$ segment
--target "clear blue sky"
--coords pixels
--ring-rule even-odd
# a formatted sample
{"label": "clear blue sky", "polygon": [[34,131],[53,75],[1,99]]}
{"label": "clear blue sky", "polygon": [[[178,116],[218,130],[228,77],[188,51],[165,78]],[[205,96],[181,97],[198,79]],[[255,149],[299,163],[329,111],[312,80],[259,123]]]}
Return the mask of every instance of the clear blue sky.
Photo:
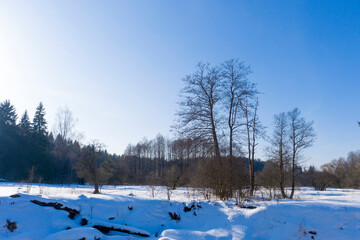
{"label": "clear blue sky", "polygon": [[182,77],[194,71],[194,66],[201,60],[216,64],[231,58],[238,58],[251,65],[254,72],[249,79],[257,83],[262,94],[260,100],[260,118],[270,134],[273,114],[299,107],[307,120],[313,120],[318,137],[313,147],[306,152],[306,165],[314,164],[318,166],[340,156],[345,156],[349,151],[360,149],[360,130],[356,122],[360,117],[360,1],[164,1],[0,1],[0,100],[10,99],[17,108],[19,115],[27,108],[32,115],[37,104],[42,100],[47,110],[47,117],[51,129],[57,108],[67,104],[79,121],[77,130],[85,133],[86,139],[99,139],[104,142],[110,152],[122,153],[129,142],[135,143],[145,136],[152,139],[158,132],[171,136],[169,132],[176,111],[179,91],[182,87]]}

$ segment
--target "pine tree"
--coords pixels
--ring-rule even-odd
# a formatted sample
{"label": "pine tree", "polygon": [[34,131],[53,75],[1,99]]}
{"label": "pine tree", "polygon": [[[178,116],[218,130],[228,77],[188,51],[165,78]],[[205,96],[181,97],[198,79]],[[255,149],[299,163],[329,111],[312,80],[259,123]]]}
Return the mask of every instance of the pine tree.
{"label": "pine tree", "polygon": [[41,101],[36,109],[35,115],[33,121],[33,129],[34,133],[42,135],[46,135],[47,133],[47,123],[45,119],[45,109],[43,106],[42,102]]}
{"label": "pine tree", "polygon": [[27,111],[25,111],[21,117],[18,126],[18,135],[20,136],[19,140],[20,158],[18,164],[18,166],[22,166],[21,168],[17,167],[18,179],[20,180],[24,180],[28,178],[29,171],[33,166],[31,155],[33,151],[33,140],[31,124]]}
{"label": "pine tree", "polygon": [[47,122],[45,118],[45,110],[41,101],[36,109],[33,121],[32,128],[33,132],[32,137],[32,151],[31,156],[32,166],[35,166],[36,170],[36,175],[42,179],[42,180],[47,182],[51,180],[53,176],[53,170],[51,164],[50,147],[47,130]]}
{"label": "pine tree", "polygon": [[18,176],[16,171],[16,167],[18,167],[20,156],[19,146],[20,141],[18,128],[16,124],[17,116],[15,108],[10,102],[9,100],[5,100],[4,102],[0,103],[0,175],[8,179],[15,180]]}
{"label": "pine tree", "polygon": [[15,108],[10,102],[9,100],[5,100],[4,102],[0,103],[0,124],[1,126],[8,125],[12,126],[16,125],[17,116]]}
{"label": "pine tree", "polygon": [[20,129],[22,134],[26,136],[30,134],[31,130],[31,125],[27,111],[26,109],[20,120],[19,127]]}

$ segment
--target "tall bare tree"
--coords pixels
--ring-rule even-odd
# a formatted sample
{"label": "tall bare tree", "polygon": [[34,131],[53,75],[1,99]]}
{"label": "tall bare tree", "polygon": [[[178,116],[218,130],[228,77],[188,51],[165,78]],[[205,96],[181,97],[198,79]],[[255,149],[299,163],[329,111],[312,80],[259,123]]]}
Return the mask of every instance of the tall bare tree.
{"label": "tall bare tree", "polygon": [[285,187],[285,164],[287,159],[288,153],[287,133],[288,129],[288,121],[286,113],[281,113],[274,116],[274,130],[273,135],[271,141],[272,146],[270,150],[271,157],[278,163],[279,169],[279,184],[281,193],[283,198],[287,197],[284,189]]}
{"label": "tall bare tree", "polygon": [[250,191],[250,195],[252,196],[254,191],[255,185],[254,165],[255,157],[255,148],[257,144],[256,141],[259,131],[260,124],[258,118],[257,114],[258,102],[257,98],[255,97],[257,93],[256,86],[255,84],[247,82],[244,89],[243,94],[243,99],[240,103],[241,108],[244,115],[245,121],[246,134],[248,159],[249,167]]}
{"label": "tall bare tree", "polygon": [[219,68],[210,67],[209,64],[199,63],[194,74],[189,75],[184,78],[184,81],[186,85],[182,92],[183,99],[180,103],[180,111],[177,113],[178,121],[174,128],[182,135],[186,138],[192,139],[194,141],[206,140],[211,146],[216,157],[220,157],[220,152],[217,132],[217,128],[219,124],[218,111],[217,106],[220,99],[220,84],[221,76]]}
{"label": "tall bare tree", "polygon": [[244,95],[246,94],[247,77],[251,72],[250,67],[241,62],[237,59],[232,59],[227,61],[222,64],[222,68],[223,82],[222,86],[223,90],[222,96],[224,106],[227,112],[227,123],[229,130],[229,155],[233,157],[234,141],[234,136],[239,129],[241,125],[241,121],[240,117],[242,113],[241,110],[241,103],[244,99]]}
{"label": "tall bare tree", "polygon": [[68,140],[74,137],[74,130],[76,122],[75,121],[72,113],[66,105],[64,108],[59,108],[56,114],[55,121],[54,129],[54,133],[57,135],[59,134],[64,140]]}
{"label": "tall bare tree", "polygon": [[156,159],[155,158],[156,168],[156,172],[158,176],[161,176],[163,173],[163,171],[165,163],[165,138],[160,133],[156,136],[154,144],[154,148]]}
{"label": "tall bare tree", "polygon": [[291,176],[292,188],[290,196],[290,199],[292,199],[294,194],[295,186],[295,179],[296,175],[295,171],[296,167],[296,164],[301,156],[300,155],[302,150],[312,146],[316,136],[313,127],[313,122],[308,122],[301,116],[301,112],[296,108],[288,113],[289,125],[289,135],[291,147],[291,169],[292,167]]}
{"label": "tall bare tree", "polygon": [[259,104],[258,97],[257,99],[256,97],[253,111],[253,115],[251,121],[251,139],[250,143],[251,147],[251,172],[252,170],[251,179],[252,177],[251,182],[250,194],[252,197],[255,187],[255,153],[256,147],[258,144],[257,139],[264,136],[264,128],[262,124],[260,122],[258,115],[258,110]]}

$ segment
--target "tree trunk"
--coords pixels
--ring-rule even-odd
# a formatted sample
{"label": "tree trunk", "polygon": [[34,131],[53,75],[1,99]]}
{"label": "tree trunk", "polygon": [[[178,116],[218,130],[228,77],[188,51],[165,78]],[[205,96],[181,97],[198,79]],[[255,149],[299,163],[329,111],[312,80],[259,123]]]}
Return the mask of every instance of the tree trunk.
{"label": "tree trunk", "polygon": [[296,157],[295,152],[295,151],[293,148],[292,164],[292,188],[291,192],[290,199],[293,199],[293,197],[295,189],[295,155]]}
{"label": "tree trunk", "polygon": [[284,189],[284,174],[283,163],[282,158],[281,156],[280,163],[280,186],[282,197],[285,198],[287,197],[285,192]]}
{"label": "tree trunk", "polygon": [[250,196],[253,196],[254,190],[254,172],[253,165],[251,159],[251,146],[250,129],[250,125],[248,113],[248,101],[246,97],[246,103],[244,111],[245,112],[246,124],[247,133],[248,147],[248,155],[249,169],[250,187]]}
{"label": "tree trunk", "polygon": [[254,179],[253,175],[254,175],[251,158],[251,147],[250,136],[250,132],[248,120],[248,116],[246,116],[247,120],[247,127],[248,143],[248,153],[249,169],[250,186],[250,196],[253,196],[254,189],[254,185],[253,181]]}
{"label": "tree trunk", "polygon": [[229,142],[230,140],[229,152],[229,156],[232,157],[233,155],[233,130],[231,126],[230,128],[230,137]]}
{"label": "tree trunk", "polygon": [[[255,152],[255,136],[253,136],[253,141],[251,155],[252,155],[251,158],[252,173],[251,178],[252,178],[251,181],[251,185],[250,192],[252,189],[252,193],[251,194],[252,196],[255,188],[255,179],[254,168],[255,154],[254,156]],[[253,134],[255,134],[254,132]]]}
{"label": "tree trunk", "polygon": [[251,188],[253,192],[255,188],[255,176],[254,171],[255,153],[256,140],[257,126],[257,111],[258,103],[257,101],[254,111],[253,123],[252,130],[252,149],[251,153],[252,171],[252,176],[251,183],[252,185]]}
{"label": "tree trunk", "polygon": [[229,138],[229,145],[230,143],[229,150],[229,154],[231,158],[233,155],[233,125],[231,119],[232,121],[233,110],[232,112],[233,108],[233,98],[232,96],[229,110],[228,122],[229,130],[230,131],[229,136],[230,140]]}
{"label": "tree trunk", "polygon": [[214,120],[213,107],[212,103],[211,105],[211,99],[210,101],[210,108],[211,120],[212,132],[214,144],[214,149],[216,158],[220,158],[220,152],[218,142],[216,131]]}
{"label": "tree trunk", "polygon": [[283,157],[283,138],[281,137],[280,141],[279,152],[280,168],[280,185],[281,193],[283,198],[287,198],[284,188],[284,174]]}
{"label": "tree trunk", "polygon": [[95,190],[94,190],[93,194],[99,194],[100,193],[99,190],[99,183],[97,182],[95,182],[94,186]]}

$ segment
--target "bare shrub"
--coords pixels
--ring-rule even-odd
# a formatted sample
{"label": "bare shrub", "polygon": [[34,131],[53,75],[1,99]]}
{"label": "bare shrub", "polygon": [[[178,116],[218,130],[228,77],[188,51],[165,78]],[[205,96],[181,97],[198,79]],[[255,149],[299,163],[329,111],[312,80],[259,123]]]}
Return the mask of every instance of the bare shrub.
{"label": "bare shrub", "polygon": [[180,214],[177,214],[175,211],[174,213],[170,212],[169,213],[169,214],[172,220],[180,221],[181,219]]}
{"label": "bare shrub", "polygon": [[198,162],[197,171],[198,174],[194,177],[193,184],[194,185],[201,188],[205,199],[209,199],[212,193],[221,200],[226,200],[234,197],[234,192],[239,190],[242,191],[246,183],[247,177],[245,172],[246,168],[243,164],[245,163],[239,160],[241,159],[230,157],[226,158],[219,158],[203,159]]}
{"label": "bare shrub", "polygon": [[326,190],[326,188],[332,185],[333,185],[334,181],[333,177],[329,172],[325,171],[320,172],[316,171],[314,173],[314,180],[313,185],[315,189],[315,190],[324,191]]}
{"label": "bare shrub", "polygon": [[264,168],[262,172],[258,174],[258,184],[264,188],[265,188],[268,193],[268,197],[271,199],[275,197],[275,192],[279,185],[279,178],[280,174],[279,167],[276,162],[271,161],[267,161],[269,162],[266,162]]}
{"label": "bare shrub", "polygon": [[3,227],[6,227],[10,232],[14,232],[15,229],[17,229],[17,225],[15,221],[12,222],[10,219],[5,220],[7,221],[6,225]]}
{"label": "bare shrub", "polygon": [[36,170],[35,166],[31,166],[33,167],[29,170],[28,178],[26,182],[27,182],[27,186],[26,193],[29,194],[31,190],[32,186],[33,181],[34,183],[35,177],[35,170]]}
{"label": "bare shrub", "polygon": [[156,188],[155,185],[158,180],[158,178],[156,174],[154,173],[147,175],[147,182],[149,183],[149,187],[148,185],[147,190],[151,193],[149,194],[153,197],[151,198],[155,198],[155,192]]}

